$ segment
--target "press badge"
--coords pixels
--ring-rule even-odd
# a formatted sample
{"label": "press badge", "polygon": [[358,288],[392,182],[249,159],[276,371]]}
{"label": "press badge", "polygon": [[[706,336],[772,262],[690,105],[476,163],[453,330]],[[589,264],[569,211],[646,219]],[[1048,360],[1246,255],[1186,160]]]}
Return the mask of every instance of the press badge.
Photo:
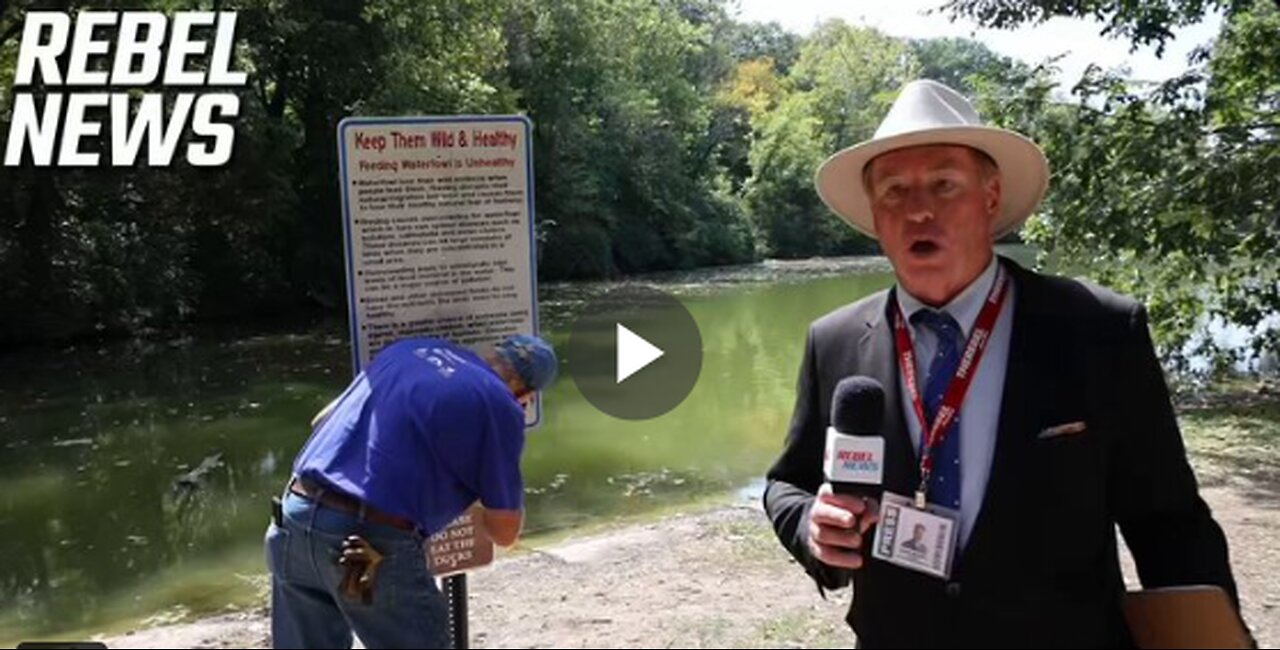
{"label": "press badge", "polygon": [[959,515],[957,511],[927,503],[924,509],[917,509],[911,499],[888,492],[884,492],[872,552],[873,557],[902,567],[946,579],[950,577],[953,557],[957,539]]}

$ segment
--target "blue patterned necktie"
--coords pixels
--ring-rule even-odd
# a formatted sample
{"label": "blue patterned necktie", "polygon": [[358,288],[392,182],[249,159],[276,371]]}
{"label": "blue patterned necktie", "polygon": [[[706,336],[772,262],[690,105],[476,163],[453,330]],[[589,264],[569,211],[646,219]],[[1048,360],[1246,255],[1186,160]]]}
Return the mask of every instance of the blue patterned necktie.
{"label": "blue patterned necktie", "polygon": [[[962,332],[954,318],[945,312],[922,309],[911,316],[912,324],[928,328],[938,338],[937,351],[930,363],[923,396],[925,413],[930,423],[934,421],[949,384],[957,369],[961,358]],[[959,413],[950,425],[942,443],[933,450],[933,469],[928,488],[929,502],[953,509],[960,508],[961,489],[959,427]],[[921,454],[927,442],[928,429],[921,434]]]}

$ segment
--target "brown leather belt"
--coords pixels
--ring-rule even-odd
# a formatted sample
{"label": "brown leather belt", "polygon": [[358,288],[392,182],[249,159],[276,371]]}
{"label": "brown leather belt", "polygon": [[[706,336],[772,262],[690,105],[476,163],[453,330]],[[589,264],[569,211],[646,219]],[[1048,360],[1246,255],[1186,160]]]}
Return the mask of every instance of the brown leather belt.
{"label": "brown leather belt", "polygon": [[355,498],[330,488],[323,488],[315,483],[303,478],[294,478],[290,483],[289,490],[293,493],[330,508],[356,515],[362,514],[365,520],[375,523],[387,525],[406,531],[416,531],[416,525],[408,519],[382,512]]}

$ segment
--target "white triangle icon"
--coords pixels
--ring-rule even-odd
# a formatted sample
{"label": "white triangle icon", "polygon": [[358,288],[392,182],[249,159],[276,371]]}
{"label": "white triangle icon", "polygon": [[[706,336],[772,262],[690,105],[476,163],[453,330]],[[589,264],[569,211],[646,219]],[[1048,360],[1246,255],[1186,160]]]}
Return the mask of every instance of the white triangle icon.
{"label": "white triangle icon", "polygon": [[616,383],[620,383],[647,366],[665,354],[663,350],[655,346],[619,323],[616,326]]}

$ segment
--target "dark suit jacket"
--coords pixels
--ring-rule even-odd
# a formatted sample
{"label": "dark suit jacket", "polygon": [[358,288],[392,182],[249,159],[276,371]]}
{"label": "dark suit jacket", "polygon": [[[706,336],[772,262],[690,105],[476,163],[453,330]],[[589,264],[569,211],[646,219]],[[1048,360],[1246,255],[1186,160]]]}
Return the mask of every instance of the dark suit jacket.
{"label": "dark suit jacket", "polygon": [[[848,619],[863,647],[912,646],[1058,646],[1089,647],[1130,645],[1121,610],[1123,587],[1115,533],[1117,523],[1134,556],[1145,588],[1178,584],[1218,584],[1236,598],[1225,538],[1198,492],[1149,334],[1145,310],[1135,301],[1086,283],[1036,274],[1003,259],[1016,288],[1009,357],[995,451],[982,509],[967,545],[956,558],[950,582],[874,560],[850,573],[818,563],[807,550],[807,513],[822,482],[821,463],[833,391],[838,380],[854,374],[877,378],[885,388],[884,434],[887,441],[883,488],[909,497],[919,482],[918,460],[904,422],[889,307],[894,304],[892,290],[881,292],[819,318],[810,327],[798,383],[796,407],[783,453],[769,472],[764,505],[781,541],[822,588],[839,588],[852,578],[854,597]],[[1084,432],[1040,439],[1045,428],[1078,421],[1087,423]]]}

